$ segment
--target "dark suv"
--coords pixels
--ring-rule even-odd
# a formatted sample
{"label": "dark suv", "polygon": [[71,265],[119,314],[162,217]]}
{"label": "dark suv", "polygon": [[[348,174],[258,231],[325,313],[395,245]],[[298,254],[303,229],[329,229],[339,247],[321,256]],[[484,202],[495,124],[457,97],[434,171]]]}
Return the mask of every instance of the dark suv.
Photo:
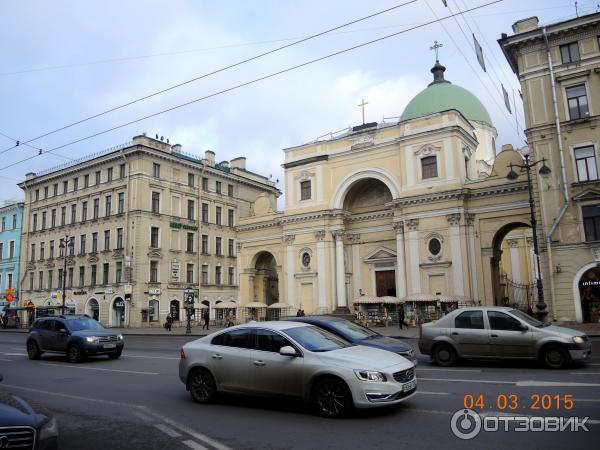
{"label": "dark suv", "polygon": [[29,331],[26,345],[29,359],[39,359],[43,352],[65,353],[68,361],[74,363],[82,361],[85,357],[93,355],[108,355],[112,360],[120,357],[124,344],[122,335],[105,329],[97,321],[86,315],[67,315],[40,318],[35,321]]}

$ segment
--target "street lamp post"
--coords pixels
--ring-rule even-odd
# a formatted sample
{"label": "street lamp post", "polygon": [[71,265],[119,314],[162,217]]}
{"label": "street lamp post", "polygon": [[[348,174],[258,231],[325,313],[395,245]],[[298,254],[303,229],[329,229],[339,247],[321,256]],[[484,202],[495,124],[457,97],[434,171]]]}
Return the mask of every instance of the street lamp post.
{"label": "street lamp post", "polygon": [[544,300],[543,286],[537,234],[537,222],[535,212],[535,208],[531,178],[531,169],[541,163],[542,165],[539,171],[540,175],[545,176],[550,174],[551,170],[546,164],[546,160],[542,159],[534,162],[530,160],[531,157],[528,146],[526,150],[521,152],[524,159],[524,164],[509,164],[510,171],[507,175],[507,179],[514,181],[520,176],[514,170],[515,167],[526,171],[528,188],[531,222],[535,260],[537,267],[537,279],[536,283],[537,289],[537,293],[536,314],[539,320],[543,321],[548,312],[546,310],[547,306]]}
{"label": "street lamp post", "polygon": [[62,283],[62,306],[61,308],[63,316],[65,313],[65,308],[66,288],[67,266],[67,249],[71,247],[72,248],[74,244],[74,236],[70,236],[66,233],[65,238],[61,238],[59,248],[63,250],[63,254],[64,262],[63,266]]}

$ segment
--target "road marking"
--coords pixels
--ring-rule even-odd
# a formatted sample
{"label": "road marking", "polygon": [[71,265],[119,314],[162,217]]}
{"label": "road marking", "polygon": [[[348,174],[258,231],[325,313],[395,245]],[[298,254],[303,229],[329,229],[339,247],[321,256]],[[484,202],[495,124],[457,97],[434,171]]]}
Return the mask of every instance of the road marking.
{"label": "road marking", "polygon": [[464,372],[477,372],[479,373],[483,370],[477,369],[453,369],[433,368],[427,368],[417,367],[417,371],[428,371],[426,370],[433,371],[443,371]]}
{"label": "road marking", "polygon": [[159,423],[154,425],[154,427],[171,437],[176,438],[181,437],[181,434],[169,427],[163,424]]}
{"label": "road marking", "polygon": [[153,422],[153,419],[147,415],[141,412],[135,411],[134,410],[133,414],[147,423],[152,422]]}
{"label": "road marking", "polygon": [[14,360],[0,358],[0,361],[12,362]]}
{"label": "road marking", "polygon": [[492,380],[461,379],[450,379],[428,378],[419,377],[418,381],[428,381],[451,382],[470,383],[493,384],[498,384],[515,385],[521,387],[533,387],[554,386],[577,387],[599,387],[600,383],[589,383],[567,382],[543,381],[530,380],[518,381]]}
{"label": "road marking", "polygon": [[106,371],[110,372],[127,373],[136,374],[155,375],[159,375],[159,373],[155,372],[131,371],[131,370],[108,369],[104,368],[86,367],[70,365],[66,365],[49,363],[39,363],[42,365],[49,366],[53,366],[77,369],[88,370]]}
{"label": "road marking", "polygon": [[419,390],[415,393],[419,394],[428,395],[450,395],[450,393],[446,392],[442,392],[424,391],[419,391]]}
{"label": "road marking", "polygon": [[137,358],[156,359],[179,360],[181,358],[179,357],[168,357],[156,356],[152,356],[134,355],[124,354],[121,356],[128,358]]}
{"label": "road marking", "polygon": [[600,399],[573,399],[573,402],[600,402]]}
{"label": "road marking", "polygon": [[215,448],[219,450],[234,450],[221,443],[217,441],[184,425],[179,424],[170,419],[155,412],[144,406],[138,407],[147,413],[147,414],[156,418],[170,425],[174,428],[184,433],[188,434],[197,439],[206,443]]}
{"label": "road marking", "polygon": [[600,372],[570,372],[570,374],[577,375],[600,375]]}
{"label": "road marking", "polygon": [[182,443],[187,446],[194,450],[208,450],[207,448],[191,440],[186,440],[188,441],[183,441]]}
{"label": "road marking", "polygon": [[11,352],[13,353],[5,352],[0,352],[0,354],[7,356],[27,356],[27,354],[25,353],[17,353]]}

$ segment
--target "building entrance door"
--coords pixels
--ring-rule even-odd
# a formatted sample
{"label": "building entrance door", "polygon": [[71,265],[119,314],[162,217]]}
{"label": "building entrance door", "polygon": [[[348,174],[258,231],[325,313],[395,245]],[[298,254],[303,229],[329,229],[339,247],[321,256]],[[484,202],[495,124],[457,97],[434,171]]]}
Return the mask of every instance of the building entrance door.
{"label": "building entrance door", "polygon": [[376,281],[376,294],[378,297],[389,296],[396,296],[395,270],[387,270],[383,271],[375,271]]}
{"label": "building entrance door", "polygon": [[600,322],[600,268],[594,267],[585,272],[580,279],[579,284],[581,303],[581,307],[583,315],[583,323],[596,323]]}

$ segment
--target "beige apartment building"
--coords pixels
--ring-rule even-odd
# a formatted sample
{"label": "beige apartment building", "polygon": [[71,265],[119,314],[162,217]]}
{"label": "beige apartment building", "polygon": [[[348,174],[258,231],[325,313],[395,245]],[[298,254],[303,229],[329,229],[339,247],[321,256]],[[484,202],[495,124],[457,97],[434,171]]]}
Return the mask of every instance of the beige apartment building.
{"label": "beige apartment building", "polygon": [[[29,173],[19,186],[26,192],[22,242],[20,298],[27,304],[53,309],[62,304],[63,277],[66,284],[66,305],[71,311],[88,314],[107,326],[160,326],[170,312],[176,320],[185,320],[183,290],[189,288],[194,289],[196,314],[203,305],[209,307],[214,317],[214,306],[221,302],[238,300],[238,271],[235,227],[241,216],[249,215],[252,205],[259,195],[268,197],[273,203],[280,192],[268,178],[247,171],[243,157],[217,163],[213,151],[206,151],[203,158],[182,152],[182,147],[144,136],[137,136],[129,143],[42,173]],[[67,238],[72,245],[62,245]]]}
{"label": "beige apartment building", "polygon": [[536,16],[516,22],[511,36],[503,35],[499,42],[510,65],[521,83],[525,115],[527,140],[534,160],[545,159],[553,174],[547,179],[535,176],[540,245],[545,295],[554,319],[590,322],[600,322],[600,181],[598,165],[600,148],[600,12],[548,25],[541,25]]}

